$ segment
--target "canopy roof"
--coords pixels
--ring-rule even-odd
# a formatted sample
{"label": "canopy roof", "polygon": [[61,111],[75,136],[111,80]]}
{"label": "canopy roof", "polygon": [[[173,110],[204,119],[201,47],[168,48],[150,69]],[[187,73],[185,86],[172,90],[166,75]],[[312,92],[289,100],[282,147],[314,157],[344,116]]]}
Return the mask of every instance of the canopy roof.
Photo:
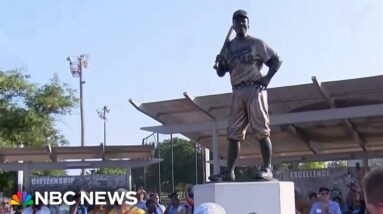
{"label": "canopy roof", "polygon": [[[313,83],[272,88],[268,89],[269,110],[272,131],[271,138],[273,143],[274,161],[290,161],[350,159],[359,158],[368,153],[369,157],[383,156],[383,75],[370,77],[337,81],[332,81],[320,83],[315,77],[311,78]],[[227,149],[226,130],[230,107],[231,93],[193,97],[184,92],[184,98],[139,104],[130,99],[132,105],[145,114],[161,123],[161,126],[144,127],[140,129],[158,133],[169,134],[179,133],[211,149],[214,130],[218,130],[219,148],[219,155],[225,159]],[[253,133],[250,129],[245,141],[242,145],[240,155],[241,159],[260,159],[260,151]]]}
{"label": "canopy roof", "polygon": [[[44,147],[34,148],[30,147],[20,148],[0,148],[0,169],[9,170],[19,170],[24,169],[28,165],[33,169],[74,169],[78,168],[125,167],[140,167],[147,166],[151,164],[157,163],[161,160],[153,159],[154,151],[154,145],[114,146],[103,146],[102,144],[99,146],[88,146],[82,147],[78,146],[72,147],[51,147],[49,144]],[[79,159],[83,159],[85,161],[79,161]]]}
{"label": "canopy roof", "polygon": [[78,146],[64,147],[52,147],[48,144],[46,147],[34,148],[4,148],[0,149],[0,158],[1,162],[29,161],[35,162],[60,161],[79,159],[100,159],[104,160],[117,159],[149,159],[153,157],[154,151],[154,146],[150,145],[128,146],[91,146],[82,147]]}

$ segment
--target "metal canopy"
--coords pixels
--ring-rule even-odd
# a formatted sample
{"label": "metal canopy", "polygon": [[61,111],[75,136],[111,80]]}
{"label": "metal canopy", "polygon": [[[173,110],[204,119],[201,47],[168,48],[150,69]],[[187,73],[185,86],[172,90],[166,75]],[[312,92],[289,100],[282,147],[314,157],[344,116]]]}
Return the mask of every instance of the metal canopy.
{"label": "metal canopy", "polygon": [[45,162],[38,162],[16,163],[6,163],[0,164],[0,170],[14,171],[25,170],[23,171],[36,170],[44,170],[63,169],[61,170],[70,169],[95,168],[132,168],[145,167],[154,164],[158,163],[162,160],[158,159],[152,159],[148,160],[116,160],[94,161],[81,161]]}
{"label": "metal canopy", "polygon": [[[153,160],[154,150],[154,145],[122,146],[107,146],[105,147],[101,144],[100,146],[72,147],[52,147],[48,145],[44,147],[36,148],[0,148],[0,169],[7,170],[17,170],[24,169],[27,165],[29,169],[64,169],[87,168],[101,168],[106,167],[110,168],[119,167],[141,167],[160,162],[160,160]],[[83,159],[86,161],[76,161],[76,159]]]}
{"label": "metal canopy", "polygon": [[[372,157],[383,157],[383,75],[370,77],[320,83],[314,76],[311,84],[306,84],[272,88],[268,89],[269,110],[272,130],[271,137],[273,144],[274,162],[283,161],[298,161],[348,159],[359,158],[368,153]],[[214,129],[217,131],[219,142],[219,154],[221,158],[225,158],[227,149],[226,130],[230,107],[231,93],[194,97],[184,92],[184,98],[139,104],[130,99],[131,104],[138,110],[161,123],[161,126],[142,127],[142,130],[166,134],[171,134],[179,133],[211,149],[213,148]],[[242,145],[240,156],[244,165],[250,160],[260,158],[260,150],[251,130],[249,130],[245,141]]]}

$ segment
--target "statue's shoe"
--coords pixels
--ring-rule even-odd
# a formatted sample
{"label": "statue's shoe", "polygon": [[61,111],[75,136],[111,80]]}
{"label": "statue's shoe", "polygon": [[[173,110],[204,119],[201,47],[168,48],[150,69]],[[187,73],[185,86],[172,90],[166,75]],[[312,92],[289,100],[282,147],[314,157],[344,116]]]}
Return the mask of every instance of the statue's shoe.
{"label": "statue's shoe", "polygon": [[256,172],[255,179],[258,180],[262,180],[269,181],[276,180],[273,178],[273,174],[271,168],[267,167],[268,168],[262,168],[260,171]]}
{"label": "statue's shoe", "polygon": [[222,172],[219,174],[217,174],[209,176],[209,180],[213,182],[230,182],[235,181],[235,174],[231,172]]}

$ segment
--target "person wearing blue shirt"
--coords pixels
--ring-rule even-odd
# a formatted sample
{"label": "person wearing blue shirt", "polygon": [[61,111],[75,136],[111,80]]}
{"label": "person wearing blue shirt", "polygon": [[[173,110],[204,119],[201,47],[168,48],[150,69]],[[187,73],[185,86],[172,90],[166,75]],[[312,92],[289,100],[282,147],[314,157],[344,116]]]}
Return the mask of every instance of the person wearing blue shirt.
{"label": "person wearing blue shirt", "polygon": [[314,203],[311,208],[310,213],[311,214],[342,214],[338,203],[334,201],[330,200],[330,194],[329,196],[330,190],[326,187],[321,187],[319,190],[319,201]]}

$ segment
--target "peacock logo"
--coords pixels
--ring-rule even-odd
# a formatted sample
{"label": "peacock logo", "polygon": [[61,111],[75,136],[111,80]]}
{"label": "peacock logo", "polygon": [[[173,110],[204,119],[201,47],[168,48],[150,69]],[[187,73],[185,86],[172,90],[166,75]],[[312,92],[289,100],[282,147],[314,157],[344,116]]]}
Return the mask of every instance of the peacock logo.
{"label": "peacock logo", "polygon": [[23,205],[21,206],[25,207],[29,205],[33,205],[34,201],[32,200],[32,196],[26,192],[17,192],[17,194],[13,194],[12,196],[11,205],[15,205],[18,206]]}

